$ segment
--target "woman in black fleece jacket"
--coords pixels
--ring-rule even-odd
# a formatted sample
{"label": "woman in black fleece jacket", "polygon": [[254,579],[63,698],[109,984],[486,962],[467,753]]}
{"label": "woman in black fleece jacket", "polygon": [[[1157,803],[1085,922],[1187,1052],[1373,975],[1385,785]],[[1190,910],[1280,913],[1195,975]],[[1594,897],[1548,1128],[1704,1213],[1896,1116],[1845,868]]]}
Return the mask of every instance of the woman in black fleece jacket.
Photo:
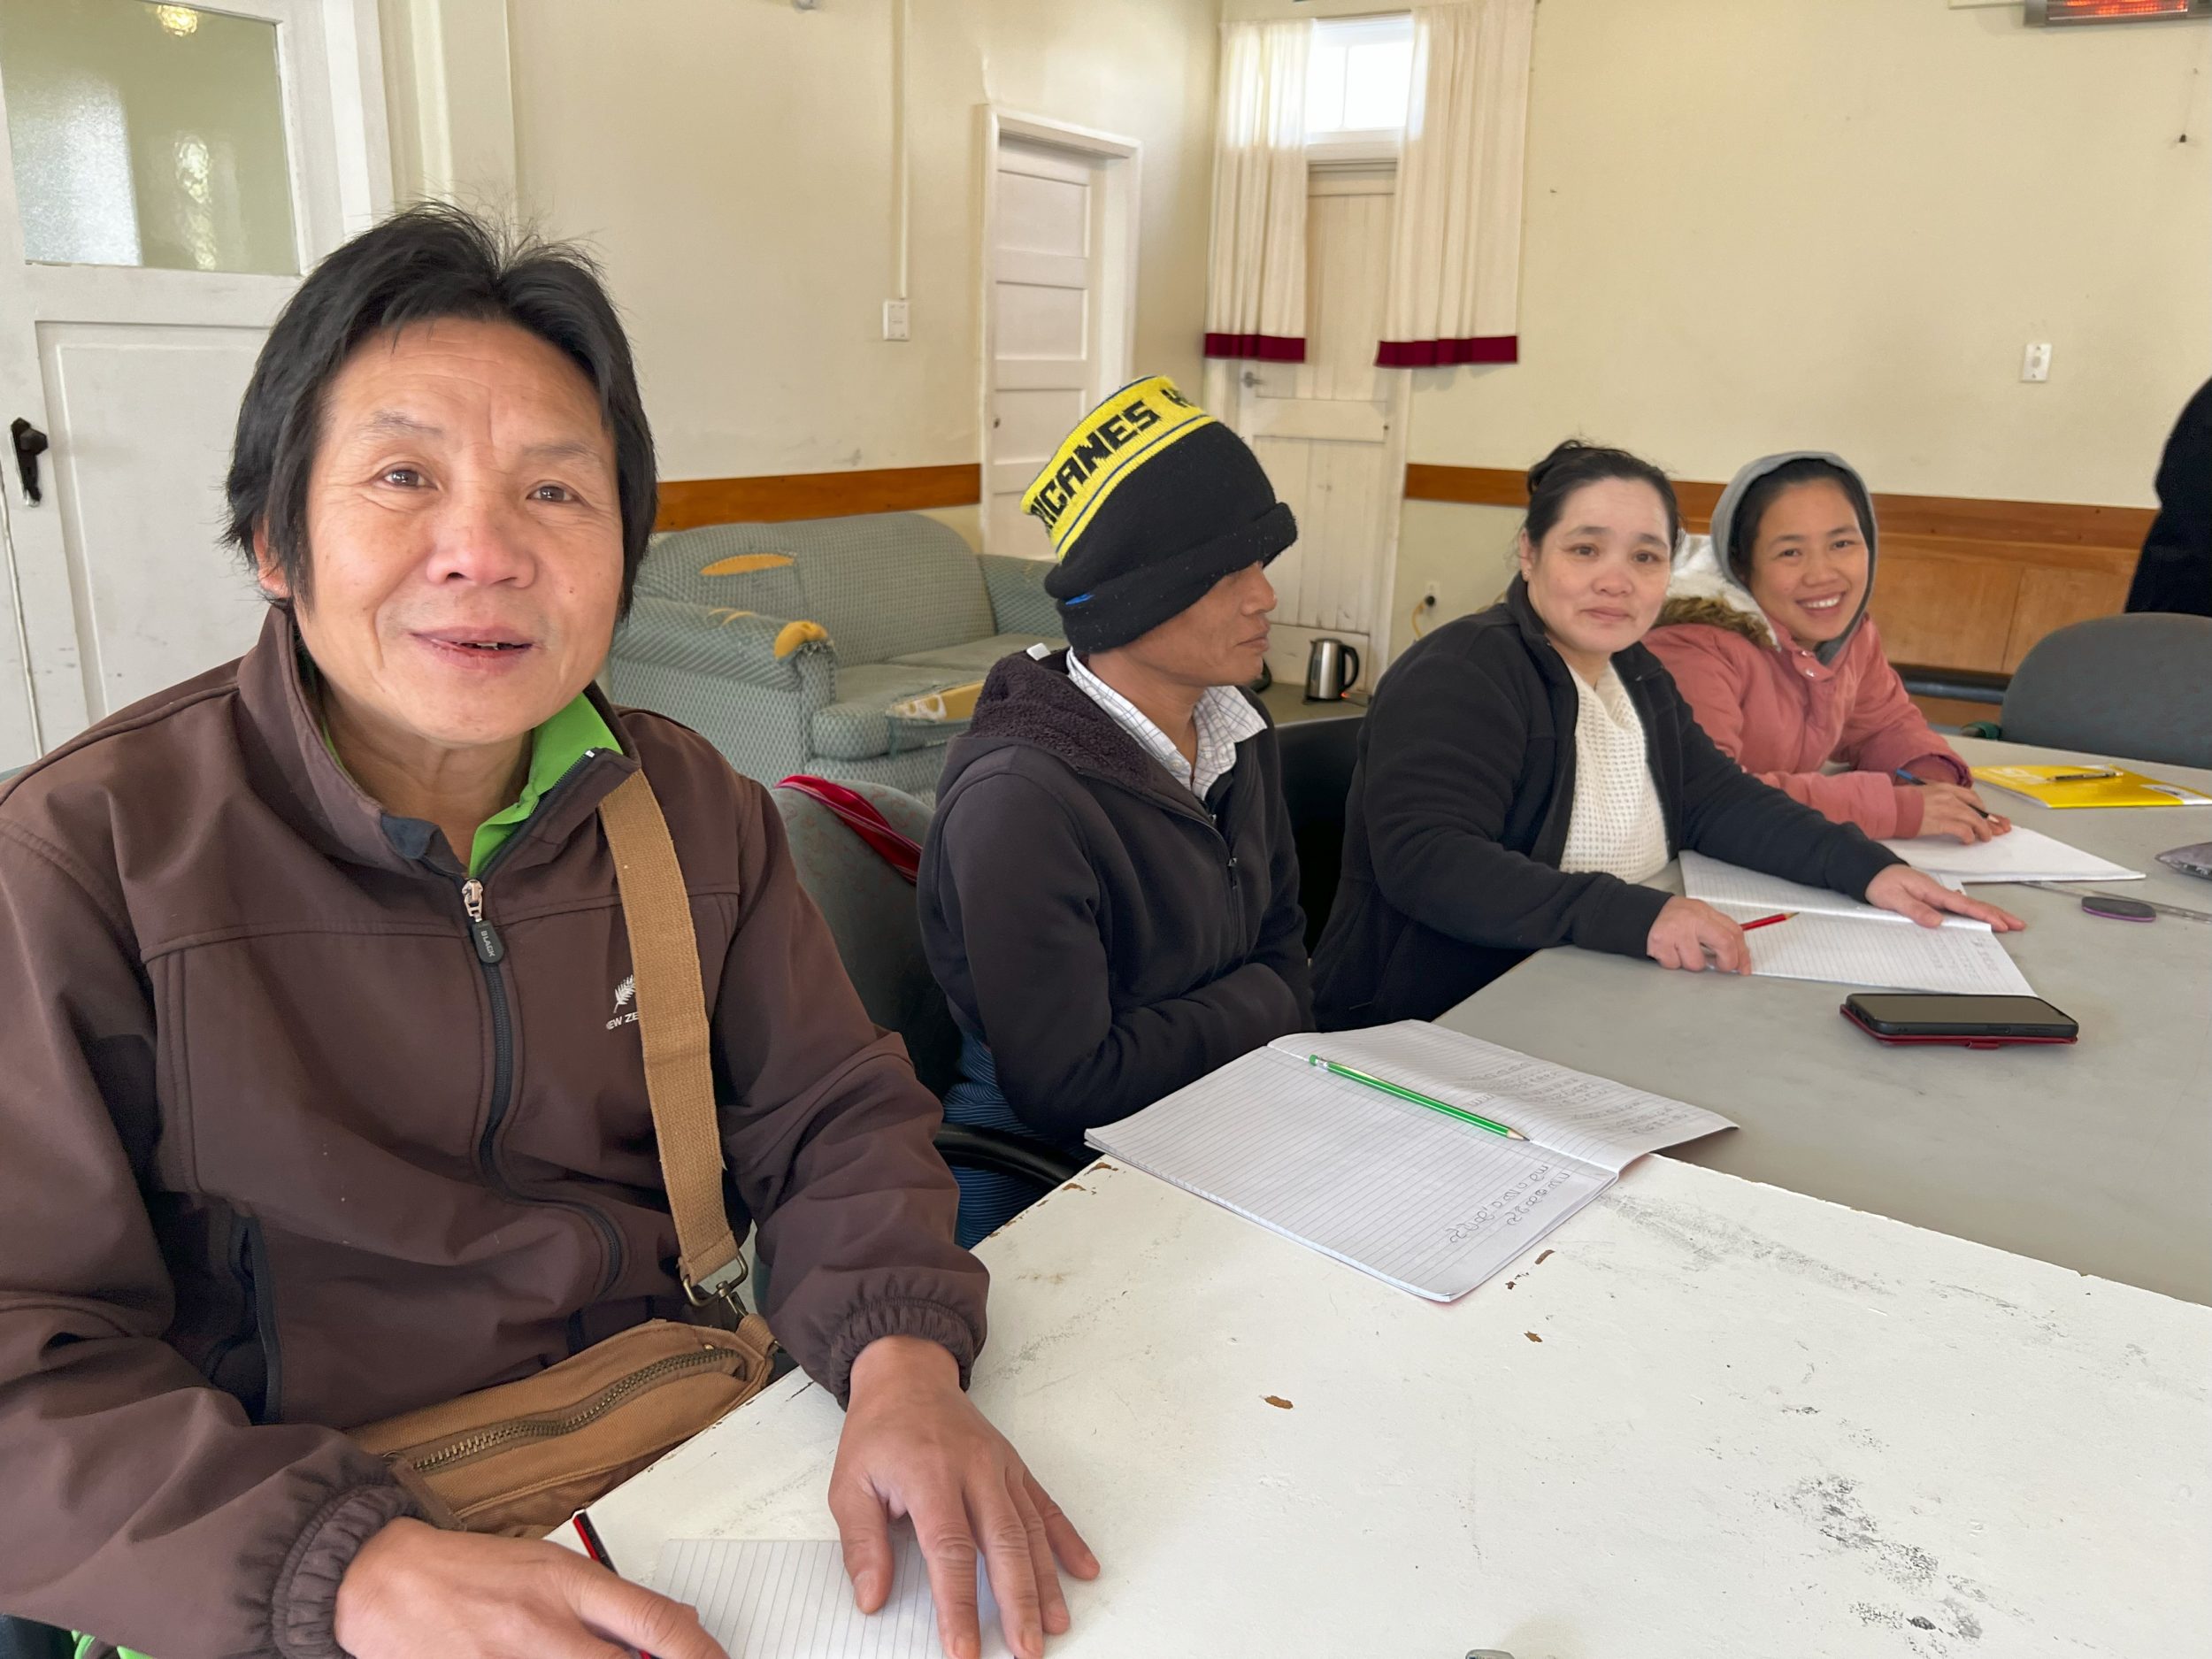
{"label": "woman in black fleece jacket", "polygon": [[[1712,907],[1640,884],[1683,847],[1765,873],[1847,894],[1934,926],[1947,910],[2016,928],[2016,918],[1945,889],[1851,826],[1837,825],[1744,772],[1701,731],[1659,661],[1640,643],[1663,604],[1679,513],[1664,474],[1624,452],[1565,443],[1529,472],[1530,513],[1520,542],[1521,572],[1502,603],[1441,627],[1409,649],[1383,679],[1363,722],[1348,800],[1341,884],[1314,964],[1317,1018],[1325,1030],[1438,1016],[1539,949],[1564,943],[1656,960],[1664,965],[1747,971],[1748,953],[1738,925]],[[1641,849],[1593,866],[1561,869],[1572,838],[1589,846],[1594,826],[1577,823],[1578,738],[1587,741],[1594,694],[1610,694],[1624,730],[1639,725],[1649,794],[1617,802],[1619,823],[1644,816]]]}

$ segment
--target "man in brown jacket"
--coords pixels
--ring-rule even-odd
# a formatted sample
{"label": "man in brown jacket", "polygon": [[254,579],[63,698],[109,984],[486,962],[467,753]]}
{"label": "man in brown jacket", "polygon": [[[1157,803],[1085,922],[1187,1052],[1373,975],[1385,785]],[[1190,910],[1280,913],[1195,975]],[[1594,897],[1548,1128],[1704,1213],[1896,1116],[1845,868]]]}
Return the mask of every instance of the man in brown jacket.
{"label": "man in brown jacket", "polygon": [[895,1040],[875,1035],[795,875],[767,797],[692,732],[655,715],[611,710],[591,688],[655,516],[652,449],[621,328],[588,265],[559,249],[509,249],[465,214],[418,208],[349,243],[307,280],[273,331],[242,405],[229,488],[233,531],[273,605],[248,656],[117,714],[0,789],[0,1611],[180,1659],[247,1655],[299,1659],[719,1654],[687,1611],[547,1544],[437,1532],[343,1429],[530,1372],[681,1302],[628,988],[630,954],[596,804],[636,768],[651,779],[683,864],[705,979],[734,1226],[757,1219],[778,1336],[849,1412],[829,1497],[864,1608],[890,1588],[887,1515],[911,1514],[929,1557],[948,1650],[975,1652],[974,1563],[979,1542],[1018,1653],[1067,1624],[1056,1569],[1096,1571],[1079,1538],[961,1389],[984,1333],[985,1271],[952,1242],[955,1187],[930,1145],[937,1112]]}

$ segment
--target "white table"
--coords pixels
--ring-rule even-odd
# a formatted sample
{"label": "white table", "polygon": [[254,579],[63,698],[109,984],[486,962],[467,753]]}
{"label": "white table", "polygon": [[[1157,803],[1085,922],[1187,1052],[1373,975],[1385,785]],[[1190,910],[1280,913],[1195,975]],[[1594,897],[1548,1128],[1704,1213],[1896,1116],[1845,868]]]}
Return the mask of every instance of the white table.
{"label": "white table", "polygon": [[[1883,1047],[1847,1024],[1837,1011],[1850,987],[1663,972],[1652,964],[1572,949],[1541,951],[1441,1018],[1444,1025],[1719,1111],[1743,1125],[1669,1155],[2192,1301],[2212,1302],[2212,926],[2165,917],[2150,926],[2091,918],[2067,895],[2012,885],[1972,889],[2030,922],[2006,944],[2037,991],[2080,1023],[2077,1046],[1995,1050]],[[1993,791],[1989,799],[2021,824],[2149,874],[2147,880],[2078,885],[2212,912],[2212,886],[2154,862],[2155,851],[2212,837],[2212,809],[2056,810]],[[2085,759],[2078,754],[1962,740],[1970,761],[2032,764]],[[2211,793],[2212,772],[2150,763],[2118,763]]]}
{"label": "white table", "polygon": [[[1096,1166],[988,1241],[994,1329],[973,1391],[1089,1536],[1106,1573],[1070,1594],[1077,1625],[1056,1656],[1454,1659],[1481,1645],[1531,1659],[1710,1659],[1711,1655],[2158,1659],[2202,1652],[2212,1621],[2212,1475],[2205,1446],[2212,1310],[1694,1167],[1649,1158],[1512,1272],[1446,1308],[1409,1297],[1134,1171]],[[641,1577],[669,1536],[834,1537],[823,1497],[841,1417],[823,1391],[795,1375],[594,1509],[614,1558]]]}

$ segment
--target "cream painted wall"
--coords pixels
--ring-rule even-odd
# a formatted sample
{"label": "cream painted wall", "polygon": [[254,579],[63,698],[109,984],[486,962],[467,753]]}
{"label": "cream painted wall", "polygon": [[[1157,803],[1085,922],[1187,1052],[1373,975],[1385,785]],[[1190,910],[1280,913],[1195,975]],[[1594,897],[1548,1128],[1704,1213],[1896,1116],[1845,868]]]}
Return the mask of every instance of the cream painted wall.
{"label": "cream painted wall", "polygon": [[811,13],[771,0],[528,0],[508,8],[518,198],[552,233],[585,238],[601,250],[633,335],[666,477],[714,476],[960,463],[977,458],[979,104],[985,103],[1135,137],[1143,142],[1137,368],[1197,382],[1208,231],[1217,0],[1147,0],[1102,8],[1074,0],[913,0],[911,43],[911,342],[880,340],[881,302],[895,292],[892,0],[833,0]]}
{"label": "cream painted wall", "polygon": [[[1519,365],[1419,373],[1411,442],[1415,460],[1519,467],[1578,430],[1642,449],[1682,476],[1721,480],[1757,452],[1803,444],[1848,453],[1878,490],[2147,505],[2157,453],[2174,417],[2212,364],[2212,28],[2194,24],[2032,32],[2011,8],[1952,10],[1937,0],[1544,0],[1534,51]],[[2021,351],[2029,340],[2055,343],[2048,383],[2019,381]]]}
{"label": "cream painted wall", "polygon": [[[2170,422],[2212,368],[2212,29],[2199,24],[2031,32],[2013,9],[1950,10],[1939,0],[1545,0],[1539,10],[1531,107],[1519,364],[1417,373],[1409,451],[1415,461],[1520,468],[1571,433],[1629,445],[1687,478],[1721,480],[1757,453],[1803,444],[1851,456],[1878,491],[2144,505]],[[1396,580],[1402,613],[1429,582],[1485,603],[1509,572],[1512,512],[1409,502]],[[2024,344],[2054,342],[2048,383],[2018,380]]]}

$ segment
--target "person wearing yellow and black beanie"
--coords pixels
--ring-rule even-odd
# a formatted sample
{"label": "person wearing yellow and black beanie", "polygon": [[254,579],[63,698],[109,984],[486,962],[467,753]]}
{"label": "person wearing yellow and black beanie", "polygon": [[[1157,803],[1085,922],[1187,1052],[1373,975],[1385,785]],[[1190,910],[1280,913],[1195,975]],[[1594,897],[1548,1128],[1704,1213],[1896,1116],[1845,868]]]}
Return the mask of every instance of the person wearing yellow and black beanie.
{"label": "person wearing yellow and black beanie", "polygon": [[1187,400],[1166,377],[1153,377],[1125,387],[1105,400],[1076,427],[1029,488],[1025,510],[1043,522],[1059,560],[1043,585],[1056,602],[1071,646],[1080,652],[1120,647],[1189,608],[1223,576],[1276,557],[1297,538],[1294,514],[1279,500],[1252,449],[1234,432]]}
{"label": "person wearing yellow and black beanie", "polygon": [[[1310,1027],[1311,1001],[1296,864],[1272,725],[1241,688],[1263,666],[1274,595],[1263,566],[1294,541],[1296,526],[1245,443],[1157,377],[1123,388],[1083,419],[1029,488],[1028,507],[1048,528],[1061,558],[1045,583],[1064,616],[1071,649],[1008,656],[987,679],[969,731],[951,743],[918,881],[925,950],[962,1032],[961,1077],[943,1099],[947,1122],[1021,1133],[1077,1152],[1086,1128],[1118,1120],[1277,1036]],[[1005,1221],[1029,1195],[1004,1178],[962,1170],[958,1237],[975,1240]]]}

